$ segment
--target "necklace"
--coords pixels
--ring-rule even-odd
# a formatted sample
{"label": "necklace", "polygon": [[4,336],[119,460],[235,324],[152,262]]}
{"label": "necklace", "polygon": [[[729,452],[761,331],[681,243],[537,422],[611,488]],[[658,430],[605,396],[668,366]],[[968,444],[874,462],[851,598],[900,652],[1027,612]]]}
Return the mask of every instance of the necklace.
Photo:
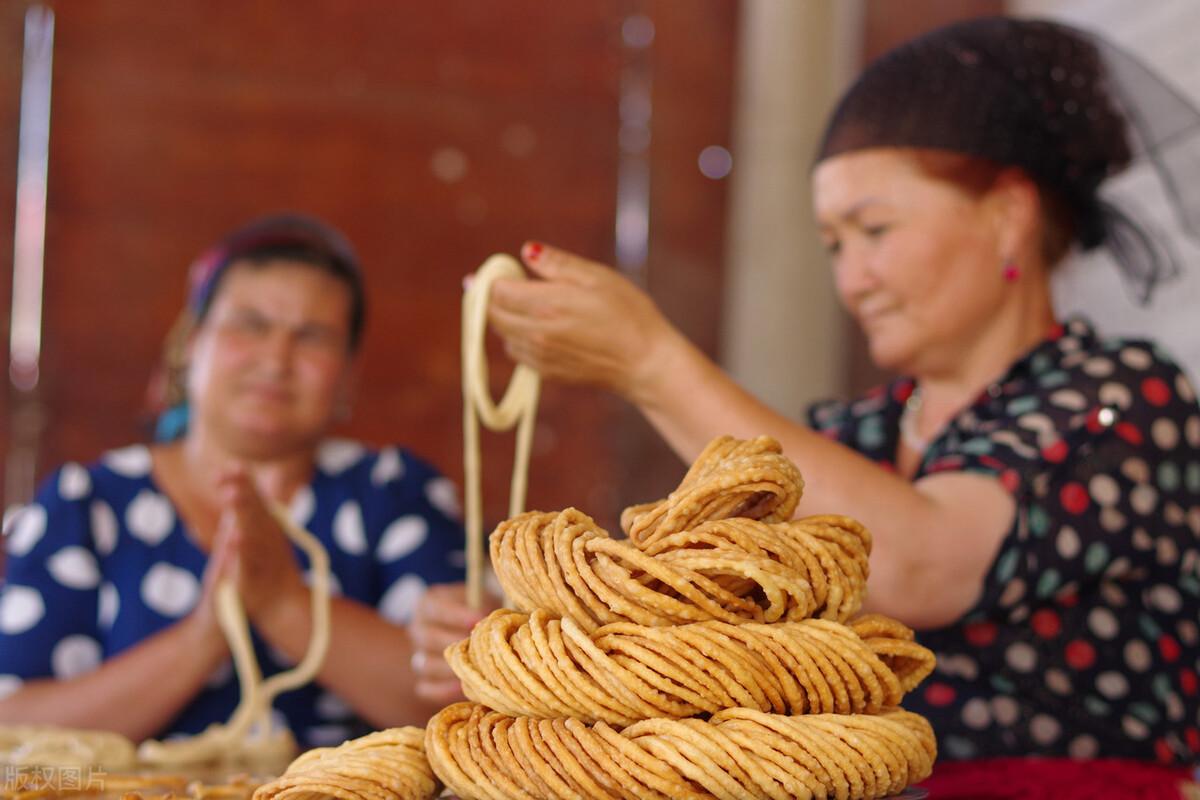
{"label": "necklace", "polygon": [[921,435],[917,428],[917,421],[922,403],[919,388],[915,387],[905,402],[899,421],[899,430],[903,443],[912,450],[918,453],[924,453],[930,444],[930,438]]}

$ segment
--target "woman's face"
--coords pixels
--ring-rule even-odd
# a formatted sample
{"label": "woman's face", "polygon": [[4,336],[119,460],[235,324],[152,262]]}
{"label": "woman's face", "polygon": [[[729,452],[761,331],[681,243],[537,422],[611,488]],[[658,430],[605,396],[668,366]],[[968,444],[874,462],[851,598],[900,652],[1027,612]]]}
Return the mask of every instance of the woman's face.
{"label": "woman's face", "polygon": [[191,431],[207,431],[219,437],[223,447],[246,457],[284,456],[314,445],[329,427],[340,403],[345,402],[351,359],[348,345],[351,296],[349,288],[333,275],[300,261],[277,260],[258,265],[236,262],[227,268],[204,320],[195,333],[190,353],[187,394],[198,423]]}
{"label": "woman's face", "polygon": [[823,240],[832,260],[838,297],[864,330],[873,362],[886,369],[917,374],[953,366],[974,340],[983,335],[1003,304],[1005,286],[1002,277],[1003,254],[994,209],[987,196],[973,197],[951,183],[926,177],[911,156],[900,150],[872,149],[836,156],[819,163],[813,174],[815,211]]}

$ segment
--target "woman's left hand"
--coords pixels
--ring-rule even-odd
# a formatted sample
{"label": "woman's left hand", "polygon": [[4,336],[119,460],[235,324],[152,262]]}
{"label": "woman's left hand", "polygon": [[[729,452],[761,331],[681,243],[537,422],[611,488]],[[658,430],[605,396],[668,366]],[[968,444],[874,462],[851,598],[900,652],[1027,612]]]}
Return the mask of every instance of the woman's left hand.
{"label": "woman's left hand", "polygon": [[233,554],[233,564],[230,572],[249,618],[258,621],[271,616],[277,608],[305,599],[306,589],[291,541],[272,514],[250,475],[243,469],[234,469],[222,476],[218,485],[223,508],[217,531],[218,542],[226,540]]}
{"label": "woman's left hand", "polygon": [[485,593],[483,600],[484,608],[472,609],[467,602],[466,585],[461,583],[435,585],[430,587],[418,603],[410,628],[413,647],[412,667],[415,680],[415,692],[419,698],[438,705],[444,705],[463,699],[461,684],[443,656],[446,648],[469,636],[473,626],[500,605],[497,599]]}

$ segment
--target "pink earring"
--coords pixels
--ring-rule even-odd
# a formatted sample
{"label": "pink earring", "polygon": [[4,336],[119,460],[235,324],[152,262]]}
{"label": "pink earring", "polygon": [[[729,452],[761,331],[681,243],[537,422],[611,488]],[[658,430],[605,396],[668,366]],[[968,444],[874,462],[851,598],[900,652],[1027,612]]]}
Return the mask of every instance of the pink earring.
{"label": "pink earring", "polygon": [[1005,282],[1010,283],[1015,283],[1021,276],[1021,270],[1012,258],[1005,260],[1002,270],[1002,275]]}

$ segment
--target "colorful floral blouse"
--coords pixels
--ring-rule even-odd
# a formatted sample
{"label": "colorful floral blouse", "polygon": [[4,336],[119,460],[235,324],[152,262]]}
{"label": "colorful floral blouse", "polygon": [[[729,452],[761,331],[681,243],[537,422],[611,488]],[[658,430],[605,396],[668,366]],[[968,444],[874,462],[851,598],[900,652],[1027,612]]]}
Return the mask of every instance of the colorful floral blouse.
{"label": "colorful floral blouse", "polygon": [[[1193,386],[1167,356],[1149,342],[1098,338],[1086,322],[1075,318],[1026,355],[950,423],[928,447],[915,479],[940,473],[967,471],[993,476],[1017,499],[1018,513],[991,566],[977,605],[955,624],[919,633],[919,640],[937,653],[938,669],[905,705],[929,718],[938,734],[942,759],[1031,755],[1134,758],[1178,765],[1196,764],[1200,750],[1200,415]],[[903,377],[853,403],[820,403],[809,412],[814,428],[890,468],[897,450],[899,417],[914,383]]]}
{"label": "colorful floral blouse", "polygon": [[[90,467],[67,463],[43,484],[34,503],[20,510],[7,526],[7,571],[0,591],[0,697],[17,689],[29,678],[74,678],[185,617],[199,601],[206,556],[188,536],[171,502],[154,482],[149,449],[139,445],[110,452]],[[392,446],[376,453],[348,440],[331,440],[321,445],[312,481],[292,499],[291,517],[318,538],[329,552],[335,592],[373,607],[388,621],[404,625],[427,584],[464,579],[463,535],[455,486],[413,455]],[[367,726],[339,697],[315,683],[280,696],[274,703],[278,722],[286,722],[302,746],[331,745],[367,731]],[[238,701],[239,687],[230,661],[215,672],[204,689],[159,736],[200,732],[211,723],[227,721]],[[255,635],[255,649],[265,677],[293,666]]]}

